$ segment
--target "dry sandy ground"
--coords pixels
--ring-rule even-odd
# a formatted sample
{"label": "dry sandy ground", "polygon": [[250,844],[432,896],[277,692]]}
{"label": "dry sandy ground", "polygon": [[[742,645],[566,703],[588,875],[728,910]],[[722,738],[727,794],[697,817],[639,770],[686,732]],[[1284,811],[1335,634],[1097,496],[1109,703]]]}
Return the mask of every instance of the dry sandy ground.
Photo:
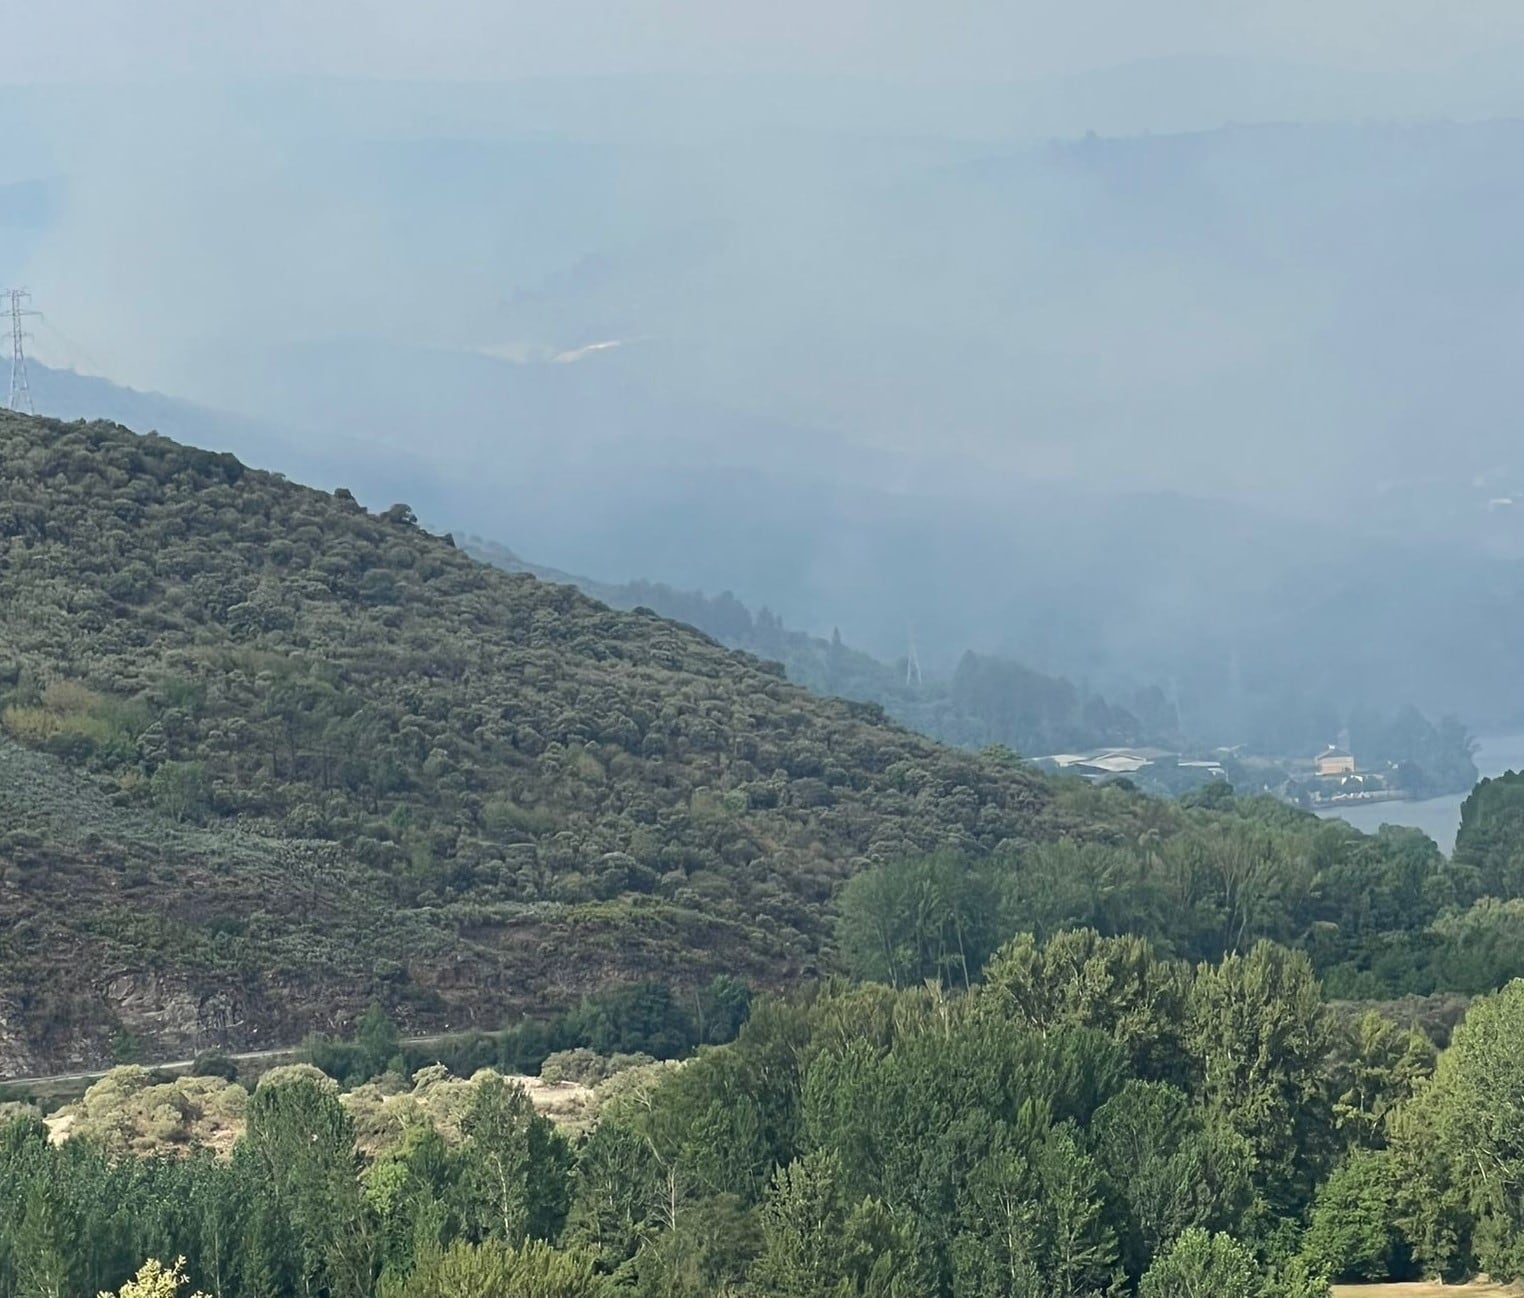
{"label": "dry sandy ground", "polygon": [[1446,1285],[1425,1282],[1400,1284],[1333,1286],[1333,1298],[1515,1298],[1524,1293],[1519,1287],[1478,1283],[1466,1285]]}
{"label": "dry sandy ground", "polygon": [[[596,1113],[597,1104],[594,1092],[589,1086],[571,1082],[549,1083],[538,1077],[509,1076],[508,1080],[522,1085],[537,1110],[556,1124],[574,1132],[588,1129]],[[52,1143],[56,1145],[68,1139],[79,1118],[74,1105],[44,1118]],[[202,1132],[198,1143],[206,1144],[221,1154],[227,1154],[241,1132],[242,1122],[220,1126],[210,1132]]]}
{"label": "dry sandy ground", "polygon": [[595,1095],[591,1088],[579,1083],[568,1082],[550,1083],[538,1077],[519,1076],[508,1079],[522,1084],[536,1109],[554,1122],[567,1127],[578,1128],[587,1125],[596,1109]]}

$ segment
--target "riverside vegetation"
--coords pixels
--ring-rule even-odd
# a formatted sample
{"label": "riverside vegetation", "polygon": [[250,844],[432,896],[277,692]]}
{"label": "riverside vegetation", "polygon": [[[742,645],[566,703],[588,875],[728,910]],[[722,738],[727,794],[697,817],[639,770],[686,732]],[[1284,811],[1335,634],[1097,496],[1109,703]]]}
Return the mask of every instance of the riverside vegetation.
{"label": "riverside vegetation", "polygon": [[1021,936],[997,950],[971,989],[840,984],[756,1003],[737,1040],[678,1065],[625,1067],[603,1084],[595,1122],[568,1133],[537,1112],[521,1084],[489,1070],[461,1082],[434,1065],[408,1083],[391,1073],[348,1094],[311,1065],[275,1069],[250,1094],[220,1079],[181,1084],[156,1149],[122,1126],[154,1122],[141,1070],[122,1069],[87,1096],[80,1134],[53,1144],[39,1119],[21,1114],[0,1127],[0,1297],[94,1293],[128,1284],[145,1259],[210,1295],[611,1298],[621,1295],[780,1298],[1010,1298],[1215,1295],[1315,1298],[1335,1279],[1524,1274],[1524,1157],[1518,1096],[1524,1093],[1524,981],[1476,1002],[1439,1058],[1423,1036],[1375,1013],[1340,1018],[1323,1003],[1308,957],[1265,942],[1211,964],[1163,960],[1143,940],[1077,930],[1043,943]]}
{"label": "riverside vegetation", "polygon": [[[132,1090],[137,1117],[94,1116],[61,1144],[24,1110],[0,1131],[0,1298],[194,1286],[222,1298],[454,1295],[1038,1295],[1323,1294],[1328,1278],[1524,1272],[1524,1160],[1510,1136],[1524,1082],[1503,1043],[1524,1025],[1524,983],[1477,1002],[1449,1041],[1464,1004],[1524,971],[1524,776],[1484,782],[1470,798],[1452,863],[1414,830],[1368,835],[1217,784],[1174,803],[1039,775],[1006,749],[958,752],[888,724],[877,708],[810,696],[768,665],[645,612],[616,613],[571,590],[476,564],[397,506],[380,515],[220,456],[117,428],[0,417],[0,1065],[7,1070],[363,1028],[355,1043],[314,1040],[311,1067],[275,1072],[243,1098],[212,1083]],[[506,1074],[589,1053],[688,1059],[622,1069],[591,1122],[559,1130]],[[402,1029],[512,1025],[434,1052],[462,1083],[400,1046]],[[404,1099],[378,1128],[338,1083]],[[453,1086],[447,1113],[417,1098],[434,1084]]]}

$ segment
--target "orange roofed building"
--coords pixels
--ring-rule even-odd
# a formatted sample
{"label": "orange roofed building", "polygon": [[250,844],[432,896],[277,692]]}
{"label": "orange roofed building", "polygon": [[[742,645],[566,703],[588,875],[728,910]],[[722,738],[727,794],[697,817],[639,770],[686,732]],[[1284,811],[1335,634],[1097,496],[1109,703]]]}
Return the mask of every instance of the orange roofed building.
{"label": "orange roofed building", "polygon": [[1351,752],[1331,746],[1314,759],[1316,774],[1320,777],[1337,777],[1354,774],[1356,770],[1355,760]]}

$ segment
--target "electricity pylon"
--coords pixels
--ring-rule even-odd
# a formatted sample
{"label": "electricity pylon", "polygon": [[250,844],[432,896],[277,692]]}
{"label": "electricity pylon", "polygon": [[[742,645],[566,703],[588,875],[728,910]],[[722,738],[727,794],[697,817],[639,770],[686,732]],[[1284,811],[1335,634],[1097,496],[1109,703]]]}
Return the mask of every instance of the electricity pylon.
{"label": "electricity pylon", "polygon": [[7,404],[9,410],[35,414],[29,386],[25,353],[25,340],[31,336],[24,330],[25,317],[38,316],[39,312],[25,308],[23,304],[30,301],[30,293],[24,289],[12,289],[7,292],[10,308],[12,343],[12,352],[9,393]]}

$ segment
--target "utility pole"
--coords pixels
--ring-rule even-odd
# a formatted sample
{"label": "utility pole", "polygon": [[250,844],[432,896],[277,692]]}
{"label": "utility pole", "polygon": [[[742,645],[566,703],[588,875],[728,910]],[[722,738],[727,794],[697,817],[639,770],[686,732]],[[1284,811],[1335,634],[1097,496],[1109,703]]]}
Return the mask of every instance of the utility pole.
{"label": "utility pole", "polygon": [[37,311],[25,308],[24,304],[30,301],[30,293],[24,289],[9,289],[6,294],[9,300],[12,342],[12,353],[8,405],[9,410],[35,414],[28,379],[24,343],[31,335],[24,330],[24,318],[41,315]]}

